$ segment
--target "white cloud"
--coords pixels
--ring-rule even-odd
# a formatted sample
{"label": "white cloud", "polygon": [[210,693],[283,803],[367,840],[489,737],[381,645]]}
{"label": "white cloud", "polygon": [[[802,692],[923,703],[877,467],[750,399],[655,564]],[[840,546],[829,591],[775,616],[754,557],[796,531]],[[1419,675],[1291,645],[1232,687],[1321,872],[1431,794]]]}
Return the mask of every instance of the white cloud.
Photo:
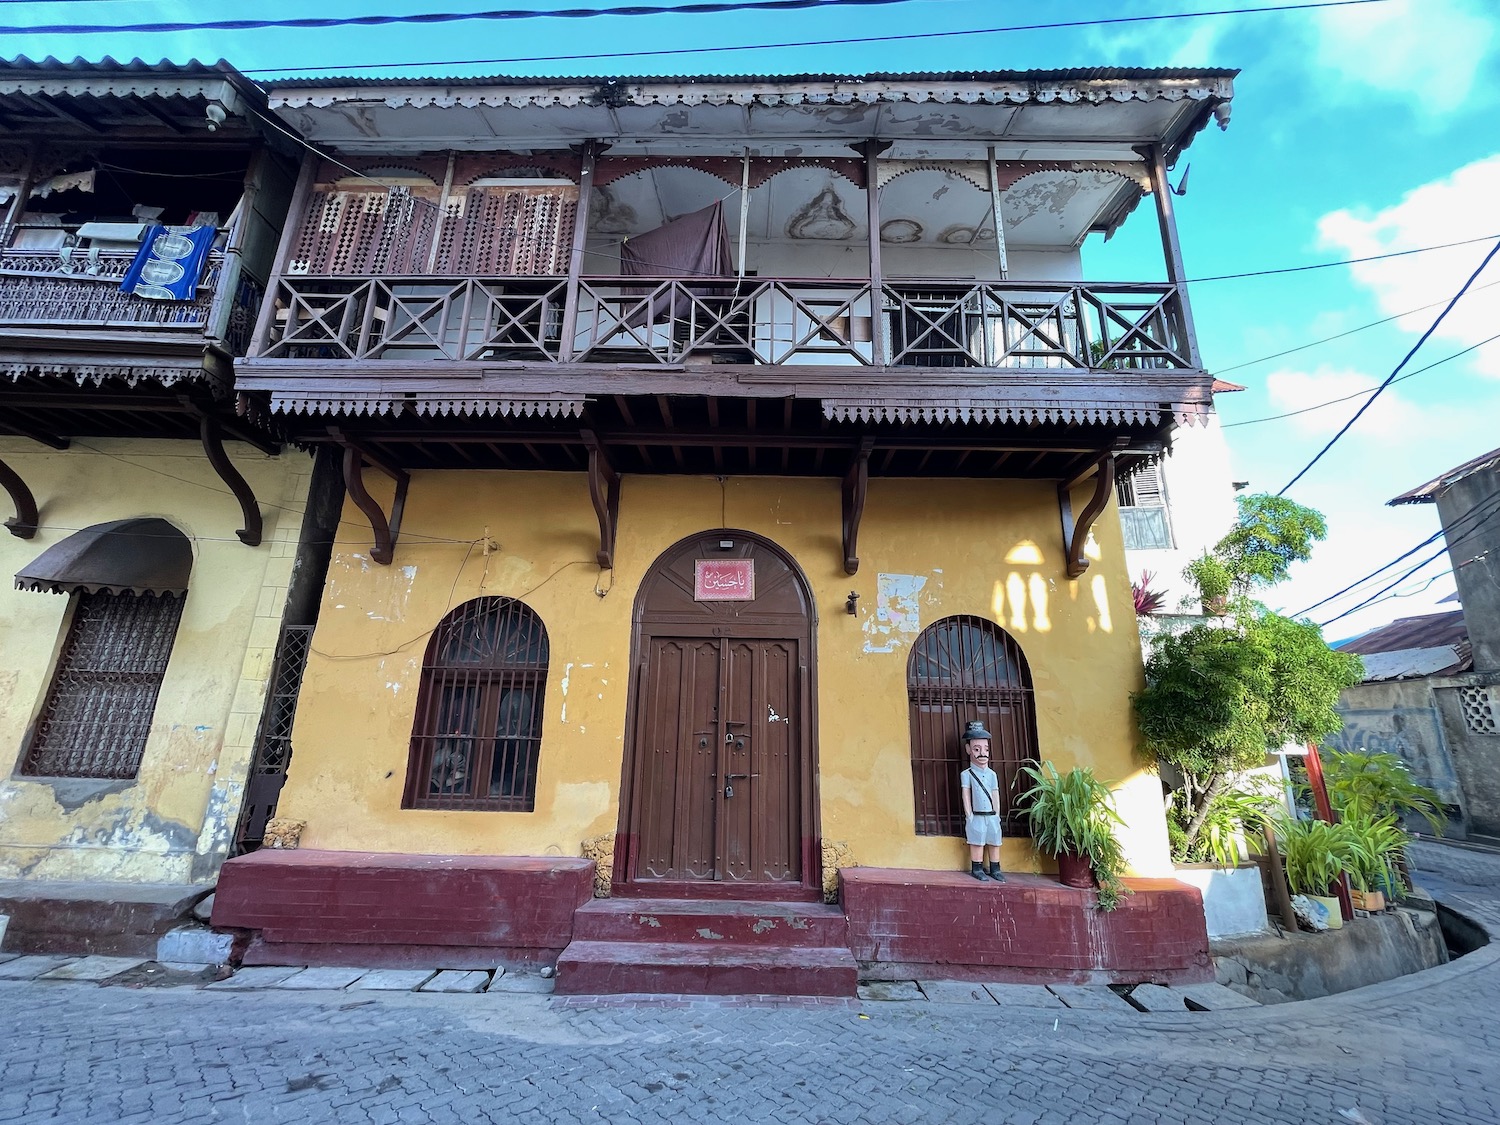
{"label": "white cloud", "polygon": [[[1500,155],[1466,165],[1445,178],[1419,186],[1394,205],[1378,212],[1342,209],[1325,215],[1317,224],[1321,245],[1336,248],[1352,258],[1438,245],[1500,233],[1500,217],[1493,204],[1500,195]],[[1389,316],[1424,306],[1435,306],[1400,318],[1399,327],[1414,334],[1424,331],[1493,245],[1491,241],[1351,266],[1352,279],[1372,292],[1381,310]],[[1470,347],[1500,331],[1500,258],[1496,259],[1439,327],[1433,338]],[[1477,370],[1500,378],[1500,340],[1475,351],[1472,363]],[[1436,355],[1418,357],[1430,363]]]}
{"label": "white cloud", "polygon": [[[1373,390],[1381,380],[1353,369],[1320,366],[1313,371],[1278,370],[1267,375],[1264,382],[1269,400],[1278,412],[1308,411],[1285,420],[1285,424],[1302,435],[1328,437],[1338,430],[1367,399],[1363,393]],[[1358,422],[1358,435],[1367,438],[1393,438],[1409,432],[1420,423],[1415,417],[1418,408],[1387,389],[1366,412]]]}
{"label": "white cloud", "polygon": [[1475,92],[1479,76],[1497,45],[1493,9],[1485,15],[1486,0],[1388,0],[1384,3],[1360,4],[1321,10],[1314,15],[1316,65],[1332,72],[1329,94],[1344,99],[1372,90],[1401,97],[1420,112],[1439,114],[1456,109]]}

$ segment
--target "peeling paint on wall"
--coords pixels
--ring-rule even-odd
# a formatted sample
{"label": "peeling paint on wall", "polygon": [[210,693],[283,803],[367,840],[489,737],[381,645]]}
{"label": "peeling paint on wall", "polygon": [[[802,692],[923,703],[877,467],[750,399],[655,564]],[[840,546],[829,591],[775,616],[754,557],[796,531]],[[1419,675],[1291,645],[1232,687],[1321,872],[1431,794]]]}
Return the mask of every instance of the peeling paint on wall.
{"label": "peeling paint on wall", "polygon": [[926,576],[881,573],[877,577],[877,592],[874,611],[861,625],[866,637],[863,647],[864,653],[887,653],[895,651],[898,646],[908,643],[921,631],[919,596],[929,580]]}

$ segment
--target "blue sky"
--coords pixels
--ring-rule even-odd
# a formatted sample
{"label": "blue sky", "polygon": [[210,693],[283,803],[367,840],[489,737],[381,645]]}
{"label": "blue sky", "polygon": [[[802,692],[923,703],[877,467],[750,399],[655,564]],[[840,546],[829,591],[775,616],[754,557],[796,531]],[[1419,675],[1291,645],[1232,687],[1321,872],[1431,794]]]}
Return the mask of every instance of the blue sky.
{"label": "blue sky", "polygon": [[[0,35],[5,56],[227,60],[258,78],[314,66],[316,73],[460,75],[697,74],[986,70],[1112,65],[1241,67],[1230,129],[1203,132],[1190,150],[1190,191],[1176,202],[1188,274],[1201,277],[1338,260],[1500,234],[1500,3],[1495,0],[1385,0],[1326,9],[1194,18],[1054,31],[977,33],[1016,24],[1257,6],[1252,1],[1017,4],[980,0],[913,0],[885,7],[840,7],[800,12],[459,23],[435,27],[146,34]],[[1371,389],[1386,377],[1487,252],[1493,241],[1381,262],[1193,286],[1192,300],[1205,361],[1212,370],[1249,389],[1219,399],[1237,479],[1268,492],[1282,488],[1359,406],[1362,397],[1274,421],[1255,421]],[[1500,340],[1392,386],[1289,495],[1326,513],[1330,538],[1269,600],[1296,612],[1385,564],[1438,530],[1432,506],[1387,508],[1384,501],[1500,443]],[[0,22],[106,23],[308,15],[306,6],[273,0],[254,5],[100,2],[0,4]],[[1413,371],[1500,333],[1500,263],[1497,258],[1406,370]],[[1326,627],[1329,638],[1344,637],[1398,616],[1429,611],[1454,585],[1442,555],[1377,602]],[[1160,276],[1160,252],[1150,208],[1141,208],[1112,243],[1086,251],[1089,275],[1106,280]],[[479,10],[495,3],[325,0],[317,16]],[[685,49],[915,34],[967,32],[942,38],[703,53]],[[1321,623],[1395,579],[1433,549],[1310,615]],[[457,61],[614,52],[616,57],[460,66]],[[1276,359],[1264,357],[1397,315],[1396,320]],[[356,71],[360,63],[422,63],[407,71]],[[540,10],[561,5],[516,0],[503,6]],[[638,58],[619,53],[666,48],[678,53]]]}

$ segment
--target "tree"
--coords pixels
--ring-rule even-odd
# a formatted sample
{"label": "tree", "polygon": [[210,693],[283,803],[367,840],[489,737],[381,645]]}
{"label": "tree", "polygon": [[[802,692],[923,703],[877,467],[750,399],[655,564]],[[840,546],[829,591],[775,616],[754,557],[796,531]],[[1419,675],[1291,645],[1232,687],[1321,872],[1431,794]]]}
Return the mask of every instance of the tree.
{"label": "tree", "polygon": [[1284,578],[1291,564],[1309,557],[1312,543],[1327,535],[1321,515],[1292,501],[1265,495],[1240,498],[1241,523],[1184,573],[1197,586],[1206,606],[1221,605],[1225,615],[1173,635],[1160,635],[1146,664],[1146,687],[1132,697],[1145,752],[1156,762],[1173,766],[1183,777],[1176,827],[1182,830],[1181,852],[1193,849],[1215,797],[1231,776],[1262,764],[1267,752],[1287,742],[1319,741],[1343,725],[1335,707],[1341,689],[1358,682],[1364,673],[1359,657],[1329,650],[1316,625],[1275,614],[1248,598],[1249,591],[1270,586]]}
{"label": "tree", "polygon": [[1183,573],[1197,588],[1206,610],[1219,614],[1226,610],[1231,596],[1245,597],[1257,589],[1268,588],[1286,578],[1292,563],[1309,559],[1313,545],[1327,537],[1326,523],[1319,512],[1282,497],[1262,493],[1237,497],[1238,522],[1214,548],[1190,564]]}

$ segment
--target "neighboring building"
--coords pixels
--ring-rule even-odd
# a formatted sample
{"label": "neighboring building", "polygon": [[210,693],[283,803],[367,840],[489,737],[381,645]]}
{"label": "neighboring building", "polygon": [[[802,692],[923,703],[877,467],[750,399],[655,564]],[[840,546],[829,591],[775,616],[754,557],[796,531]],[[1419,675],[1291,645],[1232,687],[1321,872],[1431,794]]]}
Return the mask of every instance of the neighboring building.
{"label": "neighboring building", "polygon": [[300,531],[311,463],[303,455],[285,455],[268,425],[236,408],[231,361],[248,345],[297,169],[280,131],[267,126],[264,93],[226,66],[47,61],[0,63],[0,201],[0,481],[15,510],[0,538],[0,565],[17,580],[0,594],[0,765],[0,913],[11,914],[7,949],[48,945],[153,954],[156,932],[208,886],[231,848]]}
{"label": "neighboring building", "polygon": [[[1134,584],[1149,576],[1146,588],[1166,594],[1163,615],[1201,614],[1195,590],[1182,574],[1187,565],[1213,547],[1235,524],[1237,513],[1229,450],[1216,414],[1199,424],[1181,425],[1172,433],[1170,454],[1118,482],[1116,487],[1127,568]],[[1215,395],[1243,390],[1236,384],[1215,380]]]}
{"label": "neighboring building", "polygon": [[1391,505],[1436,503],[1462,610],[1403,620],[1335,647],[1365,655],[1366,681],[1343,692],[1339,705],[1347,724],[1335,742],[1338,747],[1393,751],[1404,757],[1416,778],[1435,787],[1449,804],[1456,833],[1492,838],[1500,837],[1500,580],[1500,451],[1495,449],[1389,501]]}
{"label": "neighboring building", "polygon": [[[349,490],[298,702],[276,836],[297,851],[263,849],[225,866],[214,921],[257,931],[248,958],[493,965],[497,959],[559,957],[565,990],[731,987],[685,945],[756,917],[717,965],[781,935],[773,962],[807,979],[755,977],[759,989],[852,988],[851,949],[869,972],[1182,979],[1209,972],[1198,895],[1168,878],[1142,882],[1115,915],[1092,915],[1087,895],[1043,881],[978,886],[968,877],[958,792],[960,730],[975,717],[993,729],[1011,871],[1036,870],[1015,797],[1023,763],[1083,764],[1117,784],[1135,874],[1171,876],[1159,783],[1137,763],[1129,694],[1141,682],[1140,650],[1114,497],[1115,483],[1156,464],[1172,428],[1211,417],[1213,381],[1198,357],[1164,172],[1205,124],[1227,121],[1233,71],[1089,70],[978,75],[289,81],[270,84],[271,109],[310,143],[251,353],[236,384],[295,441],[339,452]],[[1145,199],[1162,231],[1168,283],[1096,283],[1081,276],[1080,243],[1116,227]],[[843,877],[843,912],[817,904]]]}

